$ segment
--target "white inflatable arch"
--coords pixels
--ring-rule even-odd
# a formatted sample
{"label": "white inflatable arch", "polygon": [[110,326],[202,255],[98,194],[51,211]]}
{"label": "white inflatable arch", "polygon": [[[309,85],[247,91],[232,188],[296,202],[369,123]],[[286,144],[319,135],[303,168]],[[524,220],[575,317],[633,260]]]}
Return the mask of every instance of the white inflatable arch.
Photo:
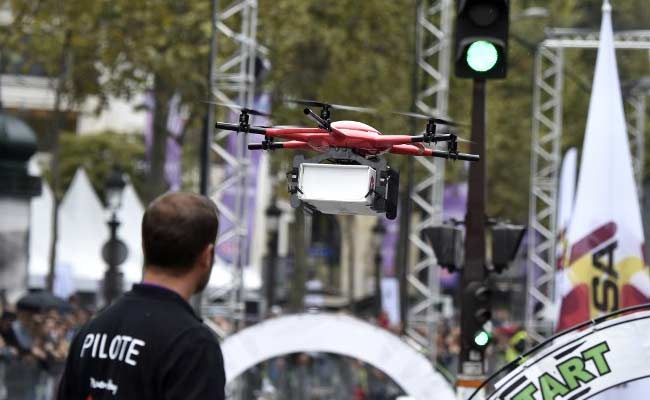
{"label": "white inflatable arch", "polygon": [[268,359],[297,352],[327,352],[355,358],[369,364],[382,371],[401,387],[408,396],[420,400],[455,400],[455,395],[451,385],[432,366],[426,358],[396,336],[385,330],[350,316],[336,314],[318,313],[316,314],[298,314],[271,319],[246,329],[225,339],[222,345],[227,383],[231,381],[248,369]]}

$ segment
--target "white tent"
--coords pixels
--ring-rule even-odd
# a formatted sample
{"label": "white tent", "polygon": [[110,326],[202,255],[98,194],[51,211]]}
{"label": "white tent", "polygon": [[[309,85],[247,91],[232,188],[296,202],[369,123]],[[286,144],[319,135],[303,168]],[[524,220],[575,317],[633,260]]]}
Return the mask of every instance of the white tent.
{"label": "white tent", "polygon": [[51,239],[52,212],[53,202],[53,194],[47,182],[43,182],[41,195],[37,197],[32,198],[31,203],[29,240],[28,274],[30,286],[43,286],[49,269],[49,255]]}
{"label": "white tent", "polygon": [[121,223],[117,233],[119,238],[127,245],[128,251],[127,259],[120,267],[124,275],[125,283],[129,285],[140,281],[142,276],[143,259],[141,245],[141,223],[144,212],[144,208],[137,195],[133,186],[129,183],[125,187],[123,195],[122,205],[117,214],[118,219]]}
{"label": "white tent", "polygon": [[[60,288],[60,295],[64,296],[75,291],[99,291],[107,266],[101,255],[101,251],[109,236],[109,229],[107,225],[109,214],[103,207],[84,170],[79,168],[59,207],[59,220],[55,288]],[[28,270],[30,287],[44,287],[49,269],[49,256],[51,236],[53,198],[51,188],[44,182],[42,195],[32,199]],[[128,257],[120,268],[124,275],[124,289],[129,290],[132,284],[141,281],[143,262],[141,243],[141,221],[145,210],[132,185],[128,183],[124,190],[122,205],[118,211],[117,217],[121,224],[117,232],[119,238],[128,246]],[[209,284],[211,288],[221,288],[229,286],[232,278],[232,266],[215,264]],[[258,290],[261,286],[259,269],[247,265],[244,269],[244,282],[247,290]]]}
{"label": "white tent", "polygon": [[69,188],[62,201],[59,208],[59,220],[57,250],[57,263],[62,263],[71,266],[72,274],[77,290],[94,291],[98,289],[97,282],[102,279],[106,266],[101,257],[101,248],[108,239],[108,229],[105,222],[106,216],[102,205],[83,169],[78,169]]}
{"label": "white tent", "polygon": [[[57,273],[63,290],[98,291],[107,267],[101,255],[102,246],[108,241],[109,231],[106,222],[109,218],[83,169],[78,169],[74,178],[59,207],[59,219],[57,253]],[[32,200],[28,270],[30,287],[43,287],[49,270],[49,252],[51,240],[51,216],[53,199],[51,189],[44,182],[42,195]],[[128,257],[120,267],[124,275],[126,289],[141,279],[142,261],[140,226],[144,209],[131,184],[125,187],[122,206],[118,213],[118,218],[122,223],[118,230],[118,237],[126,243],[128,250]]]}

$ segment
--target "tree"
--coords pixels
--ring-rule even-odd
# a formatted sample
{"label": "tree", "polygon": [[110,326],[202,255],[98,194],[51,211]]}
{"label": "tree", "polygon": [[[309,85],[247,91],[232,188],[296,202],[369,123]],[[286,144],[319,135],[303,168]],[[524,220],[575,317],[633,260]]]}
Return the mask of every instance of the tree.
{"label": "tree", "polygon": [[52,212],[52,241],[50,251],[50,270],[47,281],[47,286],[50,290],[53,285],[58,227],[58,205],[62,195],[59,170],[59,138],[63,115],[63,108],[71,110],[89,95],[101,94],[100,75],[97,47],[98,38],[96,29],[100,10],[98,3],[92,2],[77,3],[60,1],[21,1],[15,0],[10,3],[13,19],[12,23],[2,30],[2,48],[7,50],[9,56],[8,64],[18,65],[19,69],[28,69],[34,65],[38,65],[46,76],[54,78],[54,100],[51,129],[51,179],[54,201]]}
{"label": "tree", "polygon": [[96,192],[103,201],[105,197],[104,193],[105,183],[114,165],[118,165],[121,169],[130,179],[136,190],[139,194],[143,193],[146,179],[146,174],[143,167],[144,161],[144,145],[141,136],[107,131],[96,134],[80,136],[68,133],[61,136],[61,161],[60,165],[61,177],[61,186],[65,192],[68,188],[78,168],[84,168]]}
{"label": "tree", "polygon": [[107,90],[115,95],[128,97],[135,93],[150,90],[155,102],[153,122],[153,136],[147,188],[145,198],[149,200],[162,193],[166,188],[164,177],[165,149],[167,137],[167,104],[174,94],[178,93],[189,110],[189,120],[193,121],[195,115],[202,115],[204,108],[202,101],[210,97],[206,80],[208,64],[211,1],[190,1],[162,0],[158,1],[138,0],[115,0],[102,2],[105,8],[101,18],[100,28],[103,35],[102,64],[106,68]]}
{"label": "tree", "polygon": [[55,98],[52,116],[51,178],[55,199],[53,214],[53,240],[51,252],[51,269],[56,258],[57,207],[62,193],[59,176],[59,134],[63,109],[73,110],[91,95],[99,99],[98,110],[105,104],[109,96],[128,97],[151,89],[157,105],[153,119],[154,131],[149,172],[148,187],[144,199],[151,199],[165,190],[164,174],[167,110],[168,101],[177,92],[190,107],[190,118],[206,96],[207,47],[210,31],[209,2],[181,2],[170,0],[152,2],[145,0],[99,0],[90,2],[19,0],[10,0],[13,22],[3,29],[1,43],[10,61],[24,69],[37,65],[42,68],[45,76],[54,78]]}

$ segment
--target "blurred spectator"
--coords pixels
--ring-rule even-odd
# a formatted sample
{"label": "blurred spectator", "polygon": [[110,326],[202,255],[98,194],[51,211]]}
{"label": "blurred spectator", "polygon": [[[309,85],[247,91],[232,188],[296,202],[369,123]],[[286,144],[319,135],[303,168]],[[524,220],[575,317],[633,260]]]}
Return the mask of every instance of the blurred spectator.
{"label": "blurred spectator", "polygon": [[79,327],[91,318],[91,312],[80,307],[72,300],[70,311],[62,314],[55,309],[37,309],[19,305],[14,313],[6,307],[0,317],[0,400],[48,400],[52,398],[55,387],[63,368],[70,342]]}
{"label": "blurred spectator", "polygon": [[510,338],[508,342],[508,346],[505,353],[505,362],[508,363],[513,361],[525,352],[527,346],[528,336],[525,330],[519,328]]}
{"label": "blurred spectator", "polygon": [[0,320],[0,400],[4,400],[8,399],[8,396],[6,384],[6,364],[13,358],[17,357],[17,349],[11,346],[6,343],[5,338],[9,333],[12,321],[15,319],[15,314],[7,311],[3,311]]}

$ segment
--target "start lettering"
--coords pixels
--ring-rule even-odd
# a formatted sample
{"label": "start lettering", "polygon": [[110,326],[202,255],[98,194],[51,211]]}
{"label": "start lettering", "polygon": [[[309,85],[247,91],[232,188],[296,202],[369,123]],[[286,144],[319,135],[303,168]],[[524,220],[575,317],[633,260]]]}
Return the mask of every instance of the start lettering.
{"label": "start lettering", "polygon": [[[536,383],[530,383],[514,394],[511,400],[536,400],[535,394],[540,392],[542,400],[554,400],[559,397],[563,398],[583,385],[599,377],[610,373],[611,369],[606,359],[605,354],[611,350],[606,342],[602,342],[587,349],[580,354],[563,361],[555,366],[557,371],[562,379],[548,373],[544,373],[539,376]],[[586,363],[591,362],[598,372],[598,376],[586,369]]]}

